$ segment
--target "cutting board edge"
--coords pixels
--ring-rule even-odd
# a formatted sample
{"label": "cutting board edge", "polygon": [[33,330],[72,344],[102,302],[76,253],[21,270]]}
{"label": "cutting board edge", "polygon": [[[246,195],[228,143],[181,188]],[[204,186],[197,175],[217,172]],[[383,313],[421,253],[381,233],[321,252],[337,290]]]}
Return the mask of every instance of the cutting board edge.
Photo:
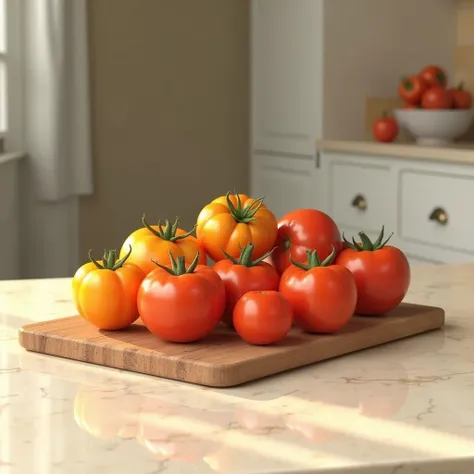
{"label": "cutting board edge", "polygon": [[[335,355],[331,355],[326,357],[310,359],[304,363],[295,361],[282,366],[277,370],[271,371],[263,371],[263,374],[254,374],[250,377],[241,377],[236,383],[219,385],[222,387],[229,387],[241,385],[253,381],[261,379],[281,373],[315,364],[324,361],[376,347],[398,341],[418,335],[441,329],[444,325],[445,321],[445,311],[439,307],[426,307],[433,311],[439,317],[431,319],[430,324],[426,324],[405,334],[394,337],[390,337],[375,344],[360,345],[357,349],[350,349],[341,351]],[[252,360],[247,360],[236,364],[242,368],[246,366],[252,366]],[[223,371],[228,371],[235,367],[228,365],[223,367]],[[289,356],[284,360],[289,361]],[[234,381],[237,379],[234,376]]]}
{"label": "cutting board edge", "polygon": [[[127,371],[170,380],[175,380],[215,388],[226,388],[235,387],[250,382],[320,362],[385,344],[442,328],[445,322],[445,310],[439,307],[418,305],[438,316],[430,319],[428,324],[424,324],[407,333],[393,337],[388,337],[373,344],[360,345],[355,349],[347,348],[327,357],[317,357],[313,359],[308,359],[304,362],[297,359],[286,358],[286,363],[275,370],[251,370],[246,374],[246,368],[252,367],[254,361],[246,360],[232,364],[226,364],[220,367],[213,366],[209,364],[202,364],[199,377],[192,372],[186,372],[184,377],[168,376],[134,369],[134,363],[122,365],[111,363],[98,363],[83,357],[69,357],[58,351],[47,349],[47,337],[43,334],[39,334],[34,331],[35,326],[43,323],[33,323],[25,325],[19,329],[19,343],[25,350],[42,354],[119,370]],[[68,346],[77,342],[71,339],[64,341]],[[236,377],[232,372],[239,368],[240,377]],[[67,320],[76,317],[72,316],[59,319]],[[38,346],[44,346],[41,350],[37,350]],[[52,323],[59,320],[51,320]],[[44,344],[40,343],[44,338]]]}

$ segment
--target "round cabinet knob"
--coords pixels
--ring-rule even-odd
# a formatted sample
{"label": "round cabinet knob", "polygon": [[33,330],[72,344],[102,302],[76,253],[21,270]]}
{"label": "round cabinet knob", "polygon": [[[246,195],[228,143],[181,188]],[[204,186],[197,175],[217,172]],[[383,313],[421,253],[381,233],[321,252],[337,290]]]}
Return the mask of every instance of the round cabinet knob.
{"label": "round cabinet knob", "polygon": [[444,209],[440,207],[436,207],[431,213],[429,216],[429,220],[434,221],[441,225],[447,225],[449,220],[448,214],[447,213]]}
{"label": "round cabinet knob", "polygon": [[357,194],[352,201],[351,206],[359,210],[364,211],[367,209],[367,202],[364,196],[360,194]]}

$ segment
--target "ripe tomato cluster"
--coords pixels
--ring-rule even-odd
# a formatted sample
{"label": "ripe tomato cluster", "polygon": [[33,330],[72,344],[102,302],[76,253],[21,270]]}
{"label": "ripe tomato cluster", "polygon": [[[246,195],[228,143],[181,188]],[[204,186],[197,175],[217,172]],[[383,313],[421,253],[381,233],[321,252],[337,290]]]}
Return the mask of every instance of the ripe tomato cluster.
{"label": "ripe tomato cluster", "polygon": [[[460,110],[472,108],[472,96],[470,92],[464,88],[464,82],[460,82],[456,87],[448,87],[448,76],[444,69],[436,65],[429,65],[422,68],[418,74],[408,76],[403,78],[398,85],[398,95],[404,101],[403,109],[410,109],[439,110],[456,109]],[[372,127],[372,134],[377,141],[384,142],[392,142],[397,138],[399,131],[399,127],[395,118],[384,111],[382,116],[375,120]]]}
{"label": "ripe tomato cluster", "polygon": [[413,75],[402,79],[398,87],[398,93],[405,103],[405,108],[412,109],[426,109],[430,110],[451,109],[469,109],[472,105],[472,96],[469,91],[465,90],[462,82],[456,87],[448,88],[448,77],[445,71],[440,66],[434,65],[428,65],[421,70],[417,75]]}
{"label": "ripe tomato cluster", "polygon": [[[336,224],[327,214],[315,209],[300,209],[289,213],[278,221],[261,199],[253,199],[243,194],[227,193],[204,207],[198,215],[196,226],[188,232],[178,227],[178,220],[150,225],[143,216],[142,226],[126,239],[120,251],[106,250],[101,261],[95,260],[89,251],[89,261],[78,270],[73,279],[73,298],[80,315],[101,330],[117,330],[126,328],[140,317],[148,330],[162,340],[178,343],[195,342],[207,337],[221,322],[234,329],[241,338],[252,344],[270,344],[282,340],[294,325],[309,333],[332,333],[344,327],[354,315],[380,315],[392,310],[403,300],[410,282],[410,268],[405,255],[398,249],[387,244],[383,228],[377,240],[373,243],[363,231],[359,233],[359,242],[353,238],[351,242],[342,237]],[[208,255],[215,262],[210,266],[206,264]]]}

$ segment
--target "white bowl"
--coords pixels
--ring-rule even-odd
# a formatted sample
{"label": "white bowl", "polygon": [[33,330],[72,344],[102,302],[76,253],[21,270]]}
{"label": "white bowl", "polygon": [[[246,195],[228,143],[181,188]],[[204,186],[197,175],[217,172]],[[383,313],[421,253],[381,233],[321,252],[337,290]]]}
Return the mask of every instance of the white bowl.
{"label": "white bowl", "polygon": [[397,109],[393,112],[400,127],[406,129],[416,138],[416,142],[421,145],[434,146],[441,146],[448,145],[455,139],[463,135],[469,130],[474,118],[474,109],[460,110],[434,110],[412,109]]}

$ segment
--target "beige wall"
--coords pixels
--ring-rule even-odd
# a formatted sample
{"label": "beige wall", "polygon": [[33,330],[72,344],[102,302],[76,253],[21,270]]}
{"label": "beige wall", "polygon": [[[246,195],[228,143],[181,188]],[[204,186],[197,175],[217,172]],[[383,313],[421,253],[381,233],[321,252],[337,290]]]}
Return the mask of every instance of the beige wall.
{"label": "beige wall", "polygon": [[248,100],[249,92],[248,75],[249,9],[248,0],[90,0],[90,17],[91,79],[93,100],[93,125],[95,194],[80,202],[80,251],[82,260],[91,246],[99,256],[104,247],[120,246],[128,233],[139,226],[142,213],[146,213],[151,221],[179,216],[184,227],[192,226],[200,209],[209,200],[232,189],[246,192],[248,188]]}
{"label": "beige wall", "polygon": [[451,0],[330,0],[325,2],[325,95],[324,138],[339,138],[358,139],[366,137],[366,106],[368,97],[395,97],[398,83],[403,75],[418,72],[425,64],[437,63],[445,67],[451,76],[454,68],[455,22],[455,2]]}

